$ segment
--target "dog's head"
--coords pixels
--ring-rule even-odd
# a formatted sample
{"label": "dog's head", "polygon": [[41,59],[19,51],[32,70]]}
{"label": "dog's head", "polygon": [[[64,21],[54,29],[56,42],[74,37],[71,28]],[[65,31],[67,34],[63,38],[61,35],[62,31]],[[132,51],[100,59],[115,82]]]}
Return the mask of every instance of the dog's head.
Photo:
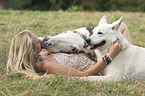
{"label": "dog's head", "polygon": [[70,31],[66,31],[66,32],[59,34],[55,36],[53,36],[46,38],[46,42],[44,37],[43,41],[41,45],[42,45],[42,48],[46,49],[51,52],[77,52],[82,51],[82,49],[85,44],[84,42],[86,41],[84,40],[78,35],[77,34]]}
{"label": "dog's head", "polygon": [[104,48],[103,49],[108,47],[111,43],[117,40],[117,38],[116,34],[118,31],[118,29],[122,21],[122,18],[124,17],[122,17],[118,20],[117,21],[112,23],[113,24],[108,24],[106,18],[106,16],[103,16],[98,25],[99,26],[97,26],[93,29],[93,33],[90,37],[86,39],[86,42],[91,46],[88,46],[88,49],[93,49],[91,50],[98,48],[102,48],[100,49]]}

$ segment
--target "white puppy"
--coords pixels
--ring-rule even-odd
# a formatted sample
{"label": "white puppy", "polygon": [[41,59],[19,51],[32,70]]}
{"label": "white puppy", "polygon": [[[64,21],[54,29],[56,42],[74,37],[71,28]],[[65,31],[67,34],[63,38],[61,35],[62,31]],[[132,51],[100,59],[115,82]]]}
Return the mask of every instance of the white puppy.
{"label": "white puppy", "polygon": [[89,45],[88,49],[96,50],[95,51],[99,60],[108,52],[108,49],[110,44],[118,39],[122,44],[122,50],[112,61],[109,65],[107,65],[103,71],[104,72],[104,76],[94,76],[82,77],[79,79],[94,81],[121,81],[126,79],[131,80],[145,80],[145,48],[140,47],[132,45],[128,42],[118,30],[122,20],[122,17],[118,20],[115,22],[111,24],[107,24],[106,16],[103,16],[99,23],[99,25],[93,29],[93,33],[87,40],[90,46]]}

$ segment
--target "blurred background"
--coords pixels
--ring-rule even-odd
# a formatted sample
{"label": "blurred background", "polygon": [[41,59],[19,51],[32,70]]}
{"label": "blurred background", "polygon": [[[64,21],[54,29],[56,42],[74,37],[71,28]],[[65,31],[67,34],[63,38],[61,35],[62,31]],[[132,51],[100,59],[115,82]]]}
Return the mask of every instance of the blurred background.
{"label": "blurred background", "polygon": [[67,11],[119,11],[131,11],[136,12],[138,11],[145,12],[145,0],[0,0],[0,10],[8,9],[19,10],[31,10],[50,11],[56,11],[60,10]]}

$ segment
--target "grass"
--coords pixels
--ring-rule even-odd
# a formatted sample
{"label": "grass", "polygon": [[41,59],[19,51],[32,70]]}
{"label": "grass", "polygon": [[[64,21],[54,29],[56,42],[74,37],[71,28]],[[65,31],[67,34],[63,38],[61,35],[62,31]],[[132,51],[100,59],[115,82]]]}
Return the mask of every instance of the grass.
{"label": "grass", "polygon": [[86,81],[84,82],[77,80],[72,80],[67,77],[59,76],[56,78],[44,79],[46,78],[35,80],[26,80],[19,75],[16,75],[6,76],[5,71],[6,73],[6,66],[8,53],[12,38],[18,33],[23,30],[29,30],[35,33],[37,36],[54,35],[58,34],[66,30],[69,30],[78,28],[86,26],[96,26],[103,15],[106,15],[108,19],[108,22],[111,23],[116,20],[120,18],[122,16],[124,16],[123,22],[124,22],[128,25],[133,41],[134,45],[145,47],[145,38],[144,40],[145,34],[145,13],[135,12],[137,13],[127,12],[69,12],[57,11],[59,12],[51,11],[53,12],[47,11],[43,12],[37,11],[20,11],[6,10],[4,11],[0,11],[0,62],[1,60],[0,67],[0,95],[5,96],[11,96],[15,95],[19,96],[24,95],[24,96],[35,95],[33,96],[44,95],[79,95],[89,96],[96,95],[96,96],[103,95],[108,95],[112,96],[121,95],[137,95],[135,96],[145,95],[145,81],[143,80],[135,81],[113,82],[108,83],[98,82],[90,82]]}

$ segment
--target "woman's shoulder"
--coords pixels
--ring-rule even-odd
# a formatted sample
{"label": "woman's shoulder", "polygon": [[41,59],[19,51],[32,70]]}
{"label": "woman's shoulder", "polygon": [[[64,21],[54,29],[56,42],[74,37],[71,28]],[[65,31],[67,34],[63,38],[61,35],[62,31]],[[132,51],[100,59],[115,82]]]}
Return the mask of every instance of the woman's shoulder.
{"label": "woman's shoulder", "polygon": [[42,60],[42,61],[37,62],[34,67],[34,69],[38,72],[42,72],[42,73],[46,72],[47,68],[48,69],[50,70],[52,65],[57,65],[58,63],[52,55],[47,53],[48,52],[42,52],[44,53],[40,53]]}

